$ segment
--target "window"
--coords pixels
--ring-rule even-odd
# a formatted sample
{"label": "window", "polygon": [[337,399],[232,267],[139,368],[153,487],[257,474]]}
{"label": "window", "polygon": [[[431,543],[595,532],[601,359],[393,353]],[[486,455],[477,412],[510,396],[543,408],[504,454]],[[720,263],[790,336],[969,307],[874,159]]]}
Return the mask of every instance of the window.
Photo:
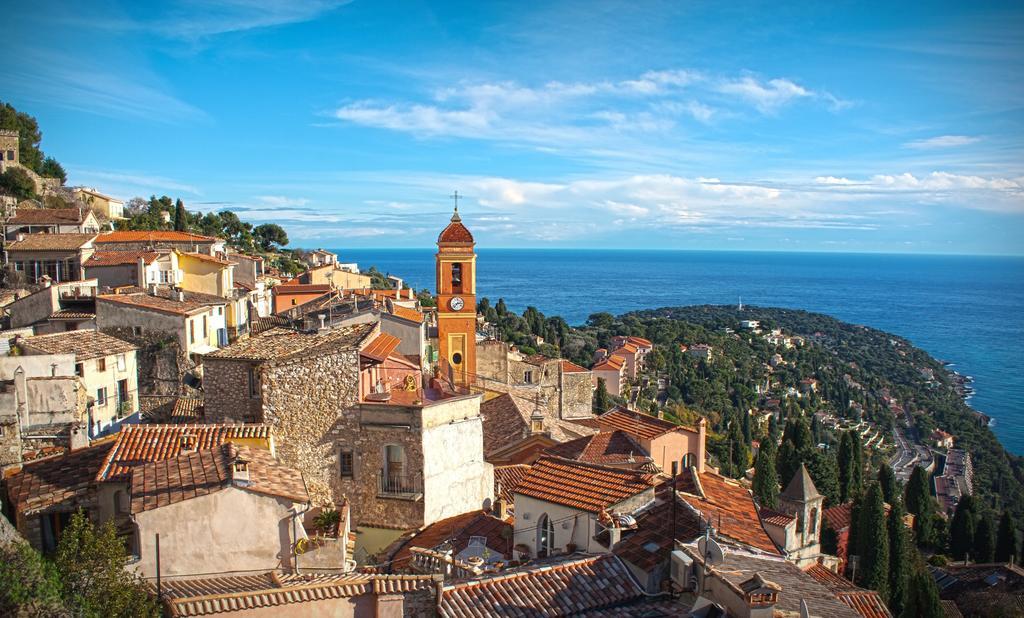
{"label": "window", "polygon": [[127,493],[125,491],[117,490],[114,495],[114,500],[115,512],[118,514],[128,514],[130,505]]}
{"label": "window", "polygon": [[813,508],[810,513],[809,530],[809,534],[813,536],[817,533],[818,516],[818,512],[817,508]]}
{"label": "window", "polygon": [[538,557],[550,555],[554,549],[554,523],[546,513],[538,519],[537,535],[538,533],[537,547]]}
{"label": "window", "polygon": [[297,303],[296,299],[292,298],[294,299],[291,299],[291,305],[295,306]]}
{"label": "window", "polygon": [[106,405],[107,398],[106,393],[106,387],[102,387],[97,390],[96,403],[98,406],[102,406]]}
{"label": "window", "polygon": [[345,449],[340,451],[339,456],[339,473],[342,478],[354,478],[354,453],[350,450]]}
{"label": "window", "polygon": [[189,321],[190,339],[190,343],[194,344],[195,342],[195,322],[193,321]]}
{"label": "window", "polygon": [[84,375],[84,363],[76,363],[75,368],[75,375],[79,377],[83,377]]}
{"label": "window", "polygon": [[101,357],[101,358],[96,359],[96,370],[99,372],[106,372],[106,359]]}
{"label": "window", "polygon": [[462,282],[462,264],[456,263],[452,265],[452,283],[453,291],[461,292]]}
{"label": "window", "polygon": [[524,376],[523,381],[526,383],[532,383],[532,379],[533,373],[531,370],[526,370],[528,371],[524,371]]}
{"label": "window", "polygon": [[218,315],[221,316],[223,315],[223,311],[224,311],[223,307],[218,307]]}
{"label": "window", "polygon": [[117,382],[118,406],[119,406],[118,415],[120,417],[126,415],[130,410],[130,396],[127,379],[122,379]]}
{"label": "window", "polygon": [[202,319],[202,332],[204,341],[208,339],[208,329],[207,316],[203,314]]}
{"label": "window", "polygon": [[683,468],[686,469],[696,466],[696,455],[692,453],[689,453],[684,456],[683,463]]}
{"label": "window", "polygon": [[15,151],[13,150],[7,150],[7,159],[12,162],[15,158]]}
{"label": "window", "polygon": [[170,271],[166,270],[159,271],[160,282],[166,284],[171,283]]}
{"label": "window", "polygon": [[133,325],[132,330],[133,335],[137,336],[141,336],[143,332],[143,331],[142,327],[138,326],[134,326]]}
{"label": "window", "polygon": [[248,372],[249,398],[255,398],[259,396],[259,379],[255,367],[251,367]]}
{"label": "window", "polygon": [[384,446],[384,467],[383,474],[385,485],[388,491],[402,491],[406,485],[405,465],[406,459],[403,446],[391,444]]}
{"label": "window", "polygon": [[117,371],[126,371],[126,358],[124,354],[120,354],[116,356],[117,364]]}

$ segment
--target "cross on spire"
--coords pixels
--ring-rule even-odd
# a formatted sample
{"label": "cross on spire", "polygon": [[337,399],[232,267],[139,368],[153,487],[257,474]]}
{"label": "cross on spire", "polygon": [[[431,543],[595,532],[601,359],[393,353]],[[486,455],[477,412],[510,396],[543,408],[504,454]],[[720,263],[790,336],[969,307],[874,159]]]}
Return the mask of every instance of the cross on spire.
{"label": "cross on spire", "polygon": [[455,190],[453,194],[449,197],[453,199],[454,200],[455,212],[459,211],[458,210],[458,201],[460,197],[464,197],[465,196],[460,196],[457,190]]}

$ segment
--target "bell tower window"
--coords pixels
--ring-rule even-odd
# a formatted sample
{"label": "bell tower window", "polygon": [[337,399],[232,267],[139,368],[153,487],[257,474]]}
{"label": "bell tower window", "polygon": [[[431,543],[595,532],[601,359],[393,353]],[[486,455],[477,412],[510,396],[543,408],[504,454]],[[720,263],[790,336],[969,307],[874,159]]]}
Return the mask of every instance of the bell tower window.
{"label": "bell tower window", "polygon": [[452,266],[452,286],[453,292],[460,293],[462,292],[462,263],[454,263]]}

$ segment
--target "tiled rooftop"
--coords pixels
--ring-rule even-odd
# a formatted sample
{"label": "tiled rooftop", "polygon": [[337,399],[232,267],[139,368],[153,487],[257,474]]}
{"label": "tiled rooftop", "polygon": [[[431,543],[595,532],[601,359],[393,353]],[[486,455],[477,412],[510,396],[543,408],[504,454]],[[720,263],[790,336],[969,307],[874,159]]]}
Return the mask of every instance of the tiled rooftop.
{"label": "tiled rooftop", "polygon": [[568,373],[589,372],[589,370],[581,366],[564,359],[561,362],[561,364],[563,373]]}
{"label": "tiled rooftop", "polygon": [[598,464],[620,464],[639,465],[649,460],[647,452],[626,433],[620,430],[602,432],[559,444],[546,450],[545,454],[566,459]]}
{"label": "tiled rooftop", "polygon": [[625,534],[620,542],[613,549],[613,553],[629,563],[648,573],[660,564],[667,563],[674,545],[674,539],[684,542],[692,541],[702,534],[701,522],[693,512],[678,497],[675,509],[675,531],[672,533],[673,505],[668,499],[636,514],[637,530]]}
{"label": "tiled rooftop", "polygon": [[232,467],[236,459],[246,460],[248,468],[248,481],[242,489],[250,492],[284,498],[297,503],[309,502],[309,497],[301,473],[278,462],[269,450],[226,443],[214,448],[183,453],[173,458],[134,467],[131,472],[131,513],[136,514],[213,493],[232,485],[233,472]]}
{"label": "tiled rooftop", "polygon": [[637,438],[648,440],[653,439],[674,430],[679,429],[694,431],[693,429],[675,424],[644,413],[624,409],[620,406],[612,409],[596,418],[598,423],[607,430],[621,430]]}
{"label": "tiled rooftop", "polygon": [[392,308],[392,315],[418,324],[423,322],[423,314],[416,310],[395,304]]}
{"label": "tiled rooftop", "polygon": [[128,480],[132,468],[147,463],[161,461],[176,457],[181,453],[182,436],[191,436],[194,441],[194,448],[199,450],[214,448],[233,440],[252,440],[269,443],[272,429],[267,425],[169,425],[129,424],[123,426],[117,436],[114,448],[110,450],[101,467],[95,475],[97,481],[113,481]]}
{"label": "tiled rooftop", "polygon": [[9,220],[6,224],[15,226],[22,225],[74,225],[81,224],[88,215],[89,209],[69,208],[22,208],[17,211],[17,215]]}
{"label": "tiled rooftop", "polygon": [[141,395],[138,397],[141,414],[146,421],[152,423],[168,423],[172,424],[189,423],[195,423],[204,416],[204,400],[200,397],[174,396],[147,396]]}
{"label": "tiled rooftop", "polygon": [[[720,536],[737,543],[746,545],[763,551],[778,554],[778,549],[762,526],[756,506],[749,491],[737,482],[711,472],[696,473],[699,483],[695,481],[693,469],[685,469],[678,479],[678,489],[683,500],[700,512],[705,519],[710,522]],[[668,481],[664,486],[671,487]]]}
{"label": "tiled rooftop", "polygon": [[206,254],[191,252],[179,252],[179,255],[201,261],[220,265],[229,266],[232,264],[230,261]]}
{"label": "tiled rooftop", "polygon": [[512,505],[514,493],[515,489],[530,470],[531,466],[523,464],[500,466],[494,466],[495,496],[503,498],[510,505]]}
{"label": "tiled rooftop", "polygon": [[592,371],[620,371],[625,367],[623,359],[618,356],[609,356],[592,368]]}
{"label": "tiled rooftop", "polygon": [[134,345],[103,333],[90,330],[77,330],[31,337],[22,340],[25,346],[33,351],[49,354],[74,354],[77,361],[86,360],[130,352],[138,349]]}
{"label": "tiled rooftop", "polygon": [[10,243],[7,247],[9,251],[76,251],[96,238],[96,234],[75,234],[28,234],[23,239]]}
{"label": "tiled rooftop", "polygon": [[146,264],[150,264],[160,256],[158,252],[140,251],[96,251],[84,264],[85,267],[95,267],[137,264],[140,258]]}
{"label": "tiled rooftop", "polygon": [[[109,441],[101,444],[74,451],[66,455],[25,464],[21,471],[6,479],[8,500],[17,510],[30,513],[44,510],[64,502],[70,502],[88,493],[94,481],[95,475],[112,445]],[[73,510],[69,507],[61,510]]]}
{"label": "tiled rooftop", "polygon": [[505,572],[501,574],[447,585],[442,588],[438,614],[443,618],[456,618],[507,616],[561,616],[592,615],[593,611],[619,606],[643,598],[643,592],[624,564],[614,555],[602,555],[535,565]]}
{"label": "tiled rooftop", "polygon": [[[806,602],[811,615],[833,618],[859,618],[859,614],[841,601],[825,586],[793,564],[777,556],[767,556],[726,548],[723,562],[709,568],[713,576],[729,583],[733,590],[738,592],[742,584],[759,575],[764,579],[781,587],[775,607],[776,616],[783,612],[791,612],[794,616],[799,615],[801,599]],[[697,564],[703,563],[699,553],[693,545],[685,548]]]}
{"label": "tiled rooftop", "polygon": [[218,242],[217,238],[182,231],[162,230],[126,231],[117,231],[101,234],[96,240],[96,244],[111,243],[170,242],[213,243]]}
{"label": "tiled rooftop", "polygon": [[761,519],[765,523],[781,527],[785,527],[796,520],[794,516],[778,512],[764,507],[760,512]]}
{"label": "tiled rooftop", "polygon": [[[496,452],[524,437],[526,430],[530,427],[529,420],[534,407],[533,403],[524,401],[507,393],[481,403],[481,414],[483,418],[484,450],[485,455]],[[545,431],[556,441],[565,441],[574,439],[595,432],[593,430],[569,421],[550,418],[545,418]]]}
{"label": "tiled rooftop", "polygon": [[634,471],[545,457],[537,461],[516,488],[515,493],[541,500],[593,513],[601,511],[651,488],[653,483],[653,475]]}
{"label": "tiled rooftop", "polygon": [[368,358],[377,362],[384,362],[395,350],[401,342],[397,337],[387,333],[380,333],[363,348],[360,352],[361,356]]}
{"label": "tiled rooftop", "polygon": [[830,590],[838,599],[853,609],[864,618],[893,618],[891,613],[877,592],[860,588],[848,580],[823,566],[816,563],[804,569],[806,573]]}
{"label": "tiled rooftop", "polygon": [[358,349],[363,340],[373,332],[375,324],[361,324],[315,332],[302,332],[281,328],[275,328],[231,345],[206,356],[206,358],[262,361],[281,360],[315,353],[320,350],[335,351],[339,349]]}
{"label": "tiled rooftop", "polygon": [[449,224],[439,235],[438,240],[438,244],[446,243],[457,244],[470,244],[474,242],[473,236],[469,231],[462,223],[457,211],[453,216]]}
{"label": "tiled rooftop", "polygon": [[298,575],[270,572],[262,574],[194,579],[165,580],[162,584],[165,608],[171,617],[194,617],[251,611],[275,612],[274,607],[291,606],[291,611],[313,613],[316,609],[313,603],[374,593],[383,594],[408,592],[436,586],[435,581],[431,576],[388,575],[352,573],[340,574],[306,574]]}
{"label": "tiled rooftop", "polygon": [[128,305],[170,314],[181,315],[187,315],[211,306],[227,304],[227,300],[209,295],[194,293],[185,293],[183,302],[163,295],[152,295],[145,292],[131,292],[133,293],[99,295],[96,301],[112,302],[124,305]]}
{"label": "tiled rooftop", "polygon": [[425,527],[403,543],[391,559],[391,567],[393,571],[401,571],[407,568],[412,557],[411,548],[435,549],[444,544],[449,544],[455,555],[467,548],[471,537],[485,537],[487,548],[502,554],[507,558],[511,558],[512,548],[512,524],[508,521],[503,521],[484,511],[473,511],[437,521]]}
{"label": "tiled rooftop", "polygon": [[824,509],[822,513],[829,526],[837,532],[850,527],[852,516],[852,502],[845,503]]}

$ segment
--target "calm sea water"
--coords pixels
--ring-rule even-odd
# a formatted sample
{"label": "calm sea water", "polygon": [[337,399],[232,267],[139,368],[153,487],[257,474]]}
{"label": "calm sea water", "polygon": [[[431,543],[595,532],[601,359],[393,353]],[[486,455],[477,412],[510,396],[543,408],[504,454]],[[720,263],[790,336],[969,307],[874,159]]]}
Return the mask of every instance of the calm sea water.
{"label": "calm sea water", "polygon": [[[571,324],[581,324],[591,312],[606,311],[617,314],[632,310],[698,304],[735,304],[741,296],[745,304],[796,308],[828,314],[845,321],[867,325],[904,336],[937,358],[951,362],[960,373],[974,377],[976,393],[970,405],[996,419],[993,429],[1010,452],[1024,455],[1024,258],[993,257],[733,252],[480,249],[478,261],[478,293],[495,301],[501,296],[518,313],[531,304],[548,315],[561,315]],[[363,269],[375,264],[380,270],[400,276],[417,289],[434,287],[434,251],[427,249],[336,250],[343,261],[357,261]]]}

